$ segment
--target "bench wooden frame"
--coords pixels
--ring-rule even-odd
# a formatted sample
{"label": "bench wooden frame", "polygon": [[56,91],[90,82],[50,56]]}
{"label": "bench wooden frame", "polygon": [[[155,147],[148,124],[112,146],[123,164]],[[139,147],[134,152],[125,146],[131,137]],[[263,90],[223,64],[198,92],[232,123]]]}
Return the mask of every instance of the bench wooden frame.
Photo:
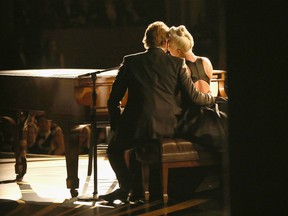
{"label": "bench wooden frame", "polygon": [[[178,161],[177,159],[174,161],[161,161],[161,169],[162,173],[161,179],[162,193],[163,203],[167,205],[169,197],[168,194],[168,183],[169,169],[177,168],[192,167],[200,167],[211,166],[215,166],[220,164],[220,161],[215,158],[203,158],[195,159],[191,158],[191,160],[182,161]],[[145,201],[149,201],[150,197],[149,187],[150,169],[150,165],[149,161],[145,162],[141,161],[142,177],[142,182],[144,195],[144,199]],[[185,141],[188,142],[190,141]]]}

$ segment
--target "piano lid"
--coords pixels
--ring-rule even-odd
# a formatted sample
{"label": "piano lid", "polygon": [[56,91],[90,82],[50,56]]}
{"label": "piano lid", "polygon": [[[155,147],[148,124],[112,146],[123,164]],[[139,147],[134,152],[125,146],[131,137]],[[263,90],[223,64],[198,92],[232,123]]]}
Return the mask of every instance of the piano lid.
{"label": "piano lid", "polygon": [[117,68],[111,68],[111,70],[109,69],[37,69],[17,70],[8,70],[0,71],[0,76],[31,77],[36,77],[63,78],[78,78],[79,76],[83,76],[83,75],[95,72],[99,73],[101,74],[97,74],[97,76],[104,77],[115,76],[118,72]]}

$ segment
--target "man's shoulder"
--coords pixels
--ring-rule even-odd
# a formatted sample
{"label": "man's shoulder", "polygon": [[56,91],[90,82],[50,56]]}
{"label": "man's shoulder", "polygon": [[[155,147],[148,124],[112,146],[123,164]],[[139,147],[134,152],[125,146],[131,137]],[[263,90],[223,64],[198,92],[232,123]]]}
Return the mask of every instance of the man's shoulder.
{"label": "man's shoulder", "polygon": [[[152,56],[156,55],[157,56],[161,56],[167,60],[164,61],[171,61],[175,63],[173,64],[179,64],[181,65],[185,63],[185,60],[182,58],[176,57],[165,53],[161,50],[163,52],[159,52],[160,49],[150,49],[152,50],[148,50],[141,52],[135,53],[124,56],[125,61],[129,61],[131,60],[133,61],[137,59],[137,58],[141,59],[145,56]],[[154,53],[157,52],[157,54]]]}
{"label": "man's shoulder", "polygon": [[185,60],[182,58],[170,55],[171,54],[167,54],[167,56],[168,56],[175,61],[177,61],[183,63]]}
{"label": "man's shoulder", "polygon": [[173,56],[169,54],[167,54],[167,58],[169,58],[172,63],[173,61],[173,64],[178,65],[182,67],[184,64],[185,66],[185,59],[179,57]]}
{"label": "man's shoulder", "polygon": [[124,58],[127,59],[137,57],[143,55],[147,53],[147,51],[143,51],[141,52],[136,53],[125,55]]}

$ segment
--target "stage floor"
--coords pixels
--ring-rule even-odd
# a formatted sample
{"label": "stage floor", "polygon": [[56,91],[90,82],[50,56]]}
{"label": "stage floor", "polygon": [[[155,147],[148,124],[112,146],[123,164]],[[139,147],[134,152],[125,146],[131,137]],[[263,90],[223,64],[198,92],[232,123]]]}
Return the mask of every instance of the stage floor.
{"label": "stage floor", "polygon": [[[16,175],[14,170],[15,160],[12,153],[1,153],[0,164],[0,170],[1,174],[0,179],[0,215],[19,215],[23,216],[28,215],[49,215],[53,216],[64,215],[83,215],[87,216],[92,215],[137,215],[146,216],[160,215],[183,216],[187,215],[204,216],[202,215],[212,216],[225,215],[225,210],[217,189],[200,191],[188,199],[173,199],[169,200],[168,204],[164,205],[160,199],[151,200],[150,202],[140,202],[133,204],[126,204],[119,202],[108,204],[101,201],[80,201],[79,198],[87,196],[92,197],[94,190],[94,186],[93,171],[91,176],[87,176],[88,162],[88,155],[81,155],[79,158],[79,165],[78,176],[80,180],[79,190],[79,196],[75,198],[71,198],[70,190],[66,186],[66,177],[67,177],[65,156],[27,155],[27,172],[24,177],[22,182],[14,182]],[[98,162],[98,177],[97,186],[98,194],[105,194],[112,191],[118,187],[118,183],[104,152],[98,154],[97,164]]]}

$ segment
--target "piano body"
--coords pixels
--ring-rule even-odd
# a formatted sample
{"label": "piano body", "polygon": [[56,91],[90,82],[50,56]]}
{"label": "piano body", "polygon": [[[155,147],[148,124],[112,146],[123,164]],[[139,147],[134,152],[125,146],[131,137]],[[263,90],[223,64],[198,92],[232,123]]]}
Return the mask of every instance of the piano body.
{"label": "piano body", "polygon": [[[78,196],[77,188],[79,188],[78,167],[78,154],[79,146],[75,142],[71,142],[71,129],[77,125],[94,122],[98,125],[109,126],[109,120],[108,111],[106,105],[111,87],[117,73],[117,69],[113,68],[97,75],[96,84],[96,92],[97,97],[95,110],[96,110],[95,120],[91,119],[91,112],[93,113],[92,99],[93,91],[93,81],[90,76],[80,76],[84,74],[88,74],[102,70],[92,69],[46,69],[24,70],[16,70],[0,71],[0,116],[6,115],[12,117],[17,121],[14,114],[18,111],[45,111],[47,116],[61,126],[64,134],[65,142],[65,152],[67,171],[67,188],[70,188],[72,197]],[[224,84],[226,72],[222,70],[214,70],[211,82],[211,88],[214,96],[227,97]],[[27,170],[21,170],[23,165],[21,159],[21,148],[15,148],[15,155],[16,159],[15,172],[22,178]],[[127,96],[122,100],[122,105],[125,106]]]}
{"label": "piano body", "polygon": [[[90,69],[36,69],[34,70],[20,70],[0,71],[1,102],[0,109],[3,110],[42,110],[46,112],[47,116],[57,120],[60,119],[66,119],[76,121],[89,121],[89,114],[87,117],[87,107],[92,106],[92,81],[90,76],[79,78],[80,75],[87,74],[102,70]],[[107,118],[107,111],[106,104],[110,89],[117,72],[117,70],[111,70],[97,75],[96,84],[97,100],[96,105],[97,109],[96,113],[100,115],[103,119]]]}

